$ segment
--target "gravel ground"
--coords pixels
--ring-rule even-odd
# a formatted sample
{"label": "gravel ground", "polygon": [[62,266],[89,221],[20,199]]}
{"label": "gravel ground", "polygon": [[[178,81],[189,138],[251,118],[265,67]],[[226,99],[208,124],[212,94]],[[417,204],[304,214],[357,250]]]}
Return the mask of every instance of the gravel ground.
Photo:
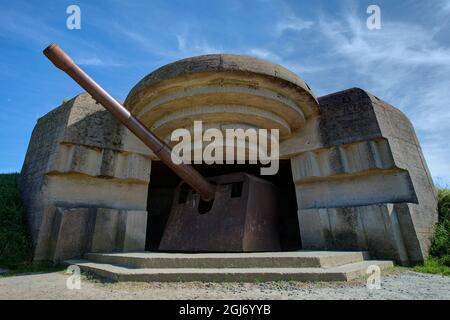
{"label": "gravel ground", "polygon": [[82,276],[81,289],[77,290],[70,290],[65,286],[68,275],[63,272],[18,275],[18,276],[0,278],[0,299],[443,299],[450,300],[450,277],[397,270],[381,278],[381,289],[368,290],[363,279],[347,283],[312,283],[288,282],[236,283],[201,283],[197,282],[181,283],[109,283],[90,277]]}

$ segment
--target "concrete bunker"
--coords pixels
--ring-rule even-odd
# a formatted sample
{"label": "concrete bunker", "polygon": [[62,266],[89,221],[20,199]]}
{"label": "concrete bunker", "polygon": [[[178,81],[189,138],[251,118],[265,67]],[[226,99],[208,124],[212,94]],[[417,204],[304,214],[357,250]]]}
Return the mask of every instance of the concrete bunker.
{"label": "concrete bunker", "polygon": [[[290,171],[295,193],[299,235],[290,229],[281,235],[287,238],[285,250],[300,237],[302,249],[327,250],[368,250],[374,258],[395,260],[405,265],[422,261],[427,254],[433,225],[437,220],[435,189],[411,123],[399,110],[363,90],[355,88],[316,98],[310,88],[297,75],[278,65],[245,56],[217,54],[184,59],[162,67],[142,79],[130,92],[125,102],[126,108],[162,139],[169,143],[169,135],[176,128],[192,129],[193,120],[201,120],[208,126],[220,129],[243,127],[279,129],[281,170]],[[150,250],[156,245],[164,220],[158,221],[154,212],[162,212],[167,194],[172,185],[166,175],[158,178],[158,173],[163,173],[155,156],[125,128],[106,112],[88,94],[82,94],[40,118],[33,132],[21,174],[21,187],[35,249],[35,260],[59,261],[80,256],[88,252],[120,252]],[[288,188],[287,173],[282,173],[283,186]]]}

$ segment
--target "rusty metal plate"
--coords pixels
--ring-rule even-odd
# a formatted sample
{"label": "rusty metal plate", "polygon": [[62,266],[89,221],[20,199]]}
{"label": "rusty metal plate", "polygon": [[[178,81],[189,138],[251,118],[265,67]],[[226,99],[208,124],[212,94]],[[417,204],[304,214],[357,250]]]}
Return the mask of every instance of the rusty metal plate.
{"label": "rusty metal plate", "polygon": [[212,183],[217,185],[215,199],[212,203],[201,202],[199,195],[182,183],[177,187],[171,211],[159,248],[162,251],[193,252],[241,252],[264,251],[280,251],[277,217],[278,213],[277,207],[276,188],[272,183],[245,173],[234,173],[207,179]]}

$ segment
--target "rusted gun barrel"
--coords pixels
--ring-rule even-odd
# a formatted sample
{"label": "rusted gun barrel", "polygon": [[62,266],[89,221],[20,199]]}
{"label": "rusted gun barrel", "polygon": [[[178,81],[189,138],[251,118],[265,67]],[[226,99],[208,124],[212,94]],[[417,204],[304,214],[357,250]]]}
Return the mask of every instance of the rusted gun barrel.
{"label": "rusted gun barrel", "polygon": [[172,160],[170,147],[168,146],[150,131],[122,105],[110,95],[88,75],[56,44],[50,44],[43,52],[46,57],[57,67],[66,73],[91,95],[94,99],[109,111],[124,125],[152,150],[156,156],[196,191],[197,191],[204,201],[210,201],[214,199],[215,195],[215,186],[209,182],[191,166],[187,164],[176,165]]}

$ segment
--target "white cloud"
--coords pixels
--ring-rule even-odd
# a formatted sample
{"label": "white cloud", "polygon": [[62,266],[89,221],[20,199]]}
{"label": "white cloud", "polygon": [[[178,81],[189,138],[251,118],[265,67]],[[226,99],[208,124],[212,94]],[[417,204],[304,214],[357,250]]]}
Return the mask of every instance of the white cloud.
{"label": "white cloud", "polygon": [[449,12],[450,12],[450,1],[446,0],[443,0],[442,3],[442,7],[444,11]]}
{"label": "white cloud", "polygon": [[304,74],[309,73],[313,74],[326,71],[331,72],[331,69],[325,66],[320,65],[314,65],[292,61],[287,60],[281,63],[285,68],[286,68],[301,76]]}
{"label": "white cloud", "polygon": [[193,56],[209,54],[218,53],[223,52],[217,48],[205,41],[201,39],[191,38],[187,39],[181,35],[177,34],[176,37],[177,41],[178,49],[182,56],[186,57],[189,56]]}
{"label": "white cloud", "polygon": [[450,92],[450,48],[435,41],[433,32],[420,26],[407,23],[394,23],[382,22],[382,30],[368,30],[365,25],[365,21],[354,16],[349,16],[346,21],[341,21],[322,19],[320,23],[320,30],[329,46],[329,50],[341,66],[353,71],[358,78],[363,80],[368,87],[364,88],[404,111],[414,124],[432,175],[437,178],[450,182],[450,166],[448,161],[450,154],[448,143],[450,128],[450,114],[449,110]]}
{"label": "white cloud", "polygon": [[353,17],[349,17],[345,24],[333,21],[322,20],[320,24],[321,30],[323,34],[334,46],[335,50],[339,53],[354,58],[356,63],[365,66],[369,63],[376,62],[401,64],[411,66],[421,65],[432,66],[439,66],[443,65],[450,66],[450,52],[449,48],[443,48],[433,41],[433,32],[414,25],[401,23],[383,23],[381,30],[368,30],[365,25],[365,21]]}
{"label": "white cloud", "polygon": [[178,45],[178,49],[182,51],[185,50],[186,50],[186,43],[184,37],[183,37],[180,35],[176,35]]}
{"label": "white cloud", "polygon": [[61,36],[61,31],[54,28],[45,23],[38,15],[27,14],[21,11],[9,10],[0,10],[0,36],[11,36],[11,34],[15,35],[19,37],[40,45],[44,43],[49,43],[53,39]]}
{"label": "white cloud", "polygon": [[113,25],[115,31],[117,31],[119,35],[128,40],[131,40],[140,46],[151,51],[155,49],[152,43],[148,37],[146,37],[139,33],[132,31],[131,30],[116,23],[116,24]]}
{"label": "white cloud", "polygon": [[277,33],[280,34],[287,30],[296,31],[301,31],[307,29],[308,29],[314,24],[312,21],[304,20],[298,17],[293,15],[289,15],[277,23],[276,28]]}
{"label": "white cloud", "polygon": [[279,63],[281,60],[281,58],[276,54],[269,50],[262,48],[251,48],[245,53],[247,54],[254,57],[263,59],[273,62]]}
{"label": "white cloud", "polygon": [[81,66],[86,66],[105,67],[113,67],[122,66],[122,64],[109,60],[103,60],[96,56],[91,56],[93,57],[87,57],[76,59],[77,63]]}

